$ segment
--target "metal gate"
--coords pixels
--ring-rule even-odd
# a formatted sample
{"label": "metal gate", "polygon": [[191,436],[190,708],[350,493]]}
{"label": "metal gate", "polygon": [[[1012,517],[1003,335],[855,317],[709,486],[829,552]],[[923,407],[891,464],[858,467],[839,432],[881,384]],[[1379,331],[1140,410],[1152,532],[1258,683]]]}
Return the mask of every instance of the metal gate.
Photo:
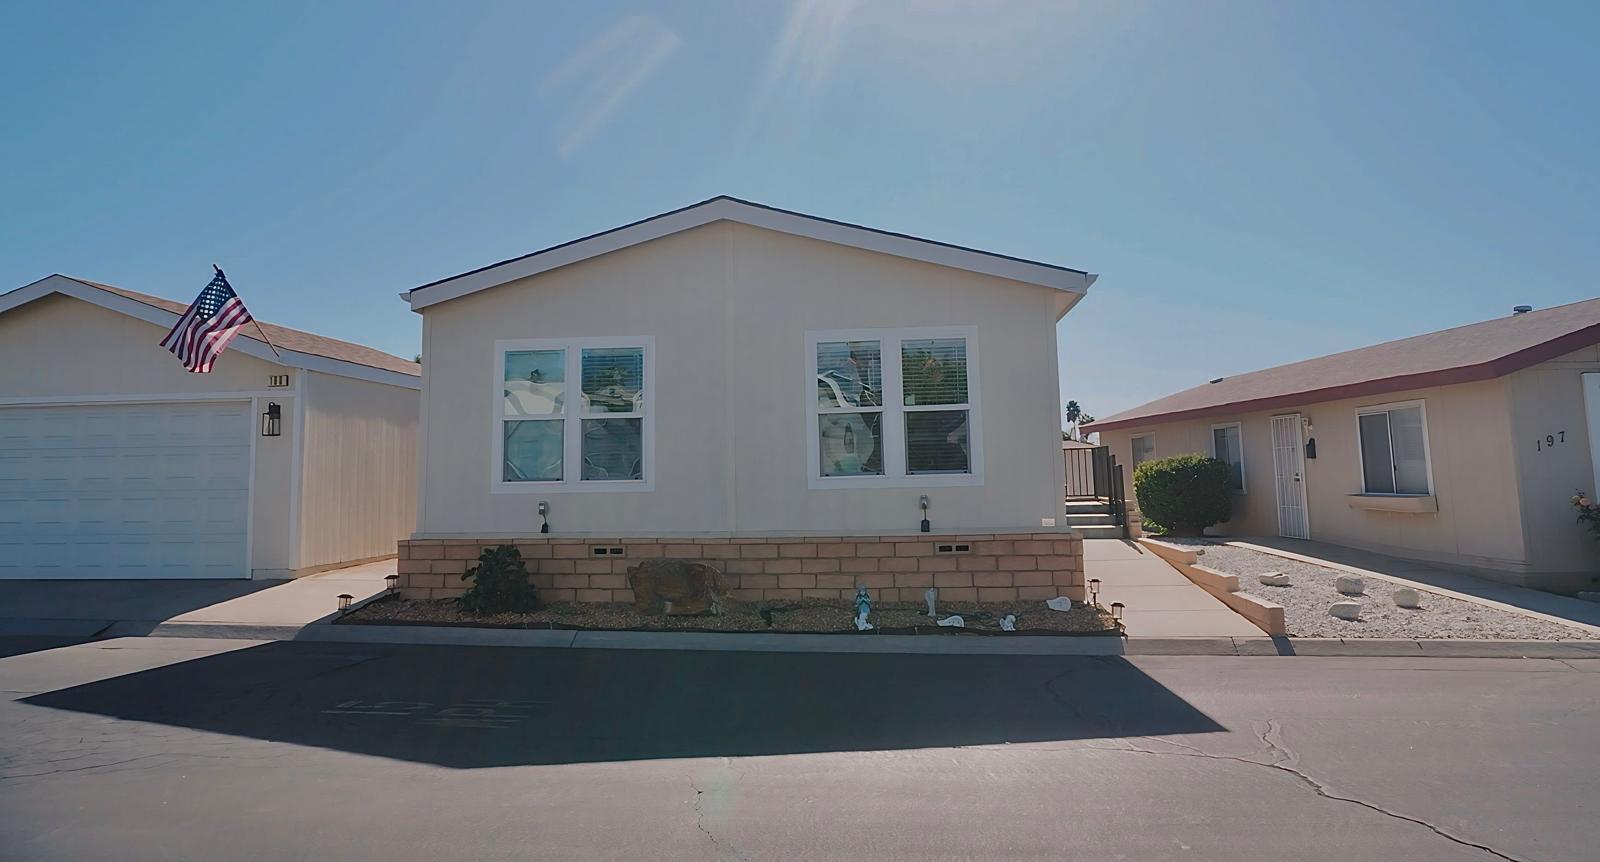
{"label": "metal gate", "polygon": [[1067,448],[1063,450],[1065,465],[1064,499],[1105,499],[1109,497],[1111,484],[1111,465],[1113,460],[1107,446]]}

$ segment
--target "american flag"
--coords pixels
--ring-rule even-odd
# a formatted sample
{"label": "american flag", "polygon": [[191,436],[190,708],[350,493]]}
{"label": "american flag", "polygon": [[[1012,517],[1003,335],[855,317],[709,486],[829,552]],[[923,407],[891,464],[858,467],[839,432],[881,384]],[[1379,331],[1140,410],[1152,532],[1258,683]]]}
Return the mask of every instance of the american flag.
{"label": "american flag", "polygon": [[215,276],[183,314],[161,344],[180,359],[186,370],[195,373],[209,373],[216,360],[241,328],[254,321],[249,312],[229,284],[223,272],[218,268]]}

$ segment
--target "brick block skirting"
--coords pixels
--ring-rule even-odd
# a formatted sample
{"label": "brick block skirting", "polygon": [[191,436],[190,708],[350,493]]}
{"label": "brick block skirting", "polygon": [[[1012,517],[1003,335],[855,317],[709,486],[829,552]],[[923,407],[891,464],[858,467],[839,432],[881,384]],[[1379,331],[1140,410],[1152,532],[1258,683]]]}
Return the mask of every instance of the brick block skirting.
{"label": "brick block skirting", "polygon": [[867,587],[876,601],[921,601],[928,586],[939,587],[941,601],[984,601],[1007,602],[1067,596],[1081,602],[1085,597],[1082,537],[1070,532],[1047,533],[738,538],[616,538],[414,539],[399,541],[398,568],[402,593],[411,598],[447,598],[462,595],[468,583],[461,578],[485,547],[513,543],[521,552],[543,601],[632,602],[626,570],[643,559],[659,557],[701,560],[723,570],[736,598],[748,601],[823,598],[849,603],[859,585]]}

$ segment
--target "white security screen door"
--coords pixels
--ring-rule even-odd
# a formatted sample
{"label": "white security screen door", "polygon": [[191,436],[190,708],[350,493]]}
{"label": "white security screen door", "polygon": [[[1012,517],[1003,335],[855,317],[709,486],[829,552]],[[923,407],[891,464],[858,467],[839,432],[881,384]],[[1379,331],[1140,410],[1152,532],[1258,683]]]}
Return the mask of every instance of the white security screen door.
{"label": "white security screen door", "polygon": [[92,406],[0,408],[0,579],[193,578],[248,578],[246,553],[253,414],[249,402],[179,404],[113,404]]}
{"label": "white security screen door", "polygon": [[1271,439],[1274,457],[1279,532],[1282,537],[1309,539],[1309,531],[1304,473],[1304,453],[1301,418],[1299,414],[1271,417]]}

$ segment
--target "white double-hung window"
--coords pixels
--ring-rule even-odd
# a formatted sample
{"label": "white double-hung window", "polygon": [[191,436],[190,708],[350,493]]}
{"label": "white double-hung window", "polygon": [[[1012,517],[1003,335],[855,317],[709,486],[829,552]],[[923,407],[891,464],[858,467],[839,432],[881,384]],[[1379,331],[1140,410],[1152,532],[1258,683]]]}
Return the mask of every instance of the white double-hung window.
{"label": "white double-hung window", "polygon": [[491,487],[495,492],[626,491],[651,490],[653,479],[653,338],[532,339],[495,342],[494,399]]}
{"label": "white double-hung window", "polygon": [[976,485],[982,483],[981,431],[974,327],[933,327],[925,328],[819,331],[806,334],[810,488]]}

